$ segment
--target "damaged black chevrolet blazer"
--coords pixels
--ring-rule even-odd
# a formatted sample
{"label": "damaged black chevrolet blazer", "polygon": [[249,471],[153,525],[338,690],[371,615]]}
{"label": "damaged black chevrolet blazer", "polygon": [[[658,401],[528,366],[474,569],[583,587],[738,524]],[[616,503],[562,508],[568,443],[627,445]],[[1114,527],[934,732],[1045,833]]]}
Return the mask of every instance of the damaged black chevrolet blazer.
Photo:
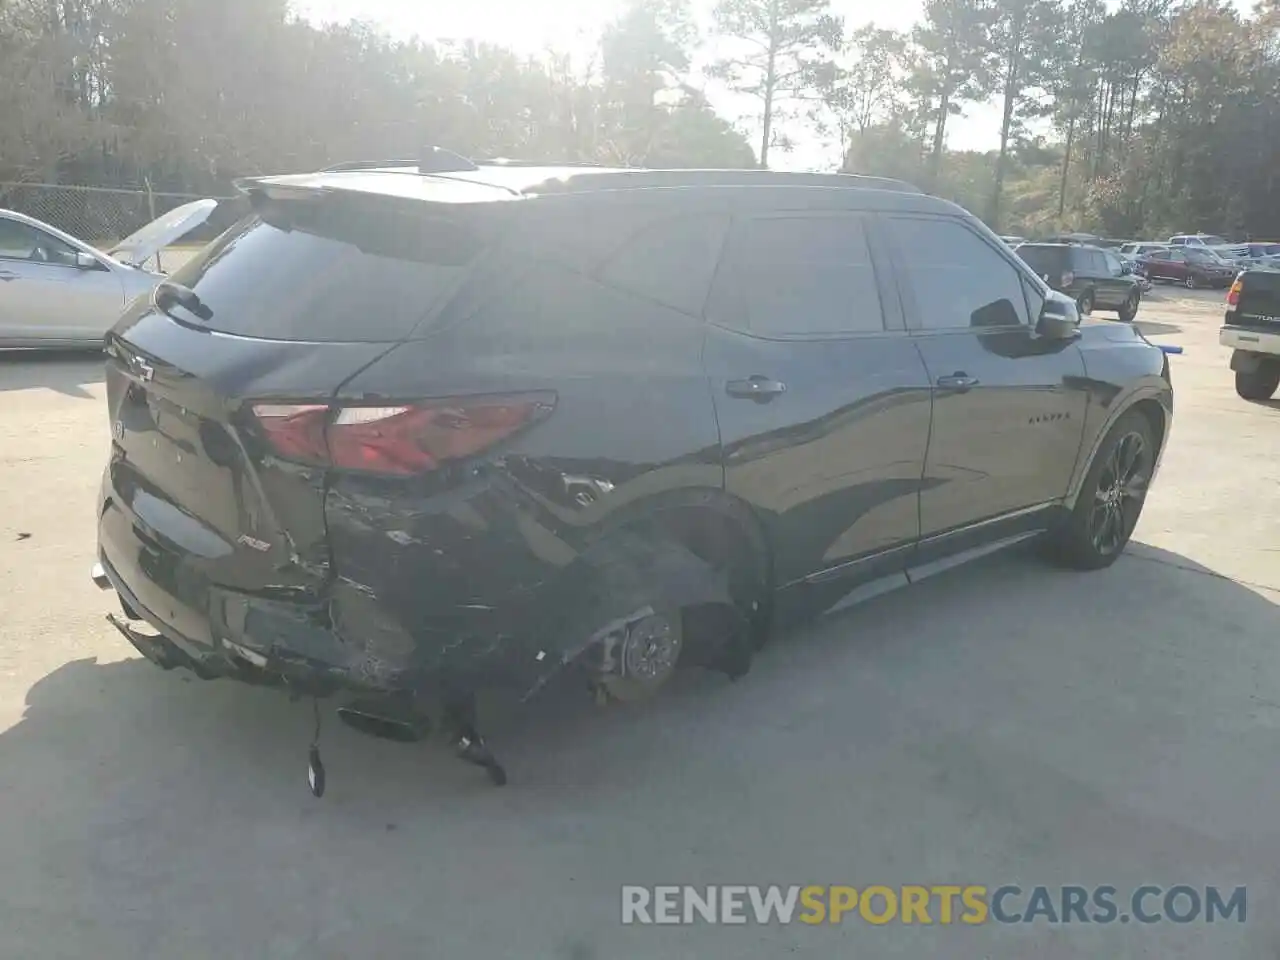
{"label": "damaged black chevrolet blazer", "polygon": [[113,446],[101,489],[97,582],[120,595],[119,630],[155,664],[337,698],[345,719],[372,732],[413,737],[439,718],[464,757],[505,778],[475,726],[474,694],[492,687],[527,695],[577,673],[603,698],[642,698],[687,663],[741,675],[775,623],[830,608],[1036,535],[1071,566],[1104,568],[1121,552],[1137,520],[1169,430],[1172,402],[1166,357],[1133,327],[1085,321],[967,212],[895,180],[755,171],[654,171],[468,162],[439,152],[420,164],[371,164],[242,182],[248,215],[127,313],[107,338],[107,393]]}

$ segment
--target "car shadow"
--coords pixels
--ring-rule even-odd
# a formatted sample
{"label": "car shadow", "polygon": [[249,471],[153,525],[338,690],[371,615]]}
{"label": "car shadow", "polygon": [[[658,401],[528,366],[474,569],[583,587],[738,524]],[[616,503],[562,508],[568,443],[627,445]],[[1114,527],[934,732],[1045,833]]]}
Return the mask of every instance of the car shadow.
{"label": "car shadow", "polygon": [[[1155,669],[1187,684],[1206,671],[1243,671],[1241,637],[1260,649],[1280,634],[1280,606],[1178,554],[1139,544],[1109,572],[1083,575],[1052,570],[1023,551],[997,556],[776,637],[741,681],[692,670],[651,704],[594,707],[585,695],[555,696],[496,710],[489,737],[512,777],[502,790],[440,748],[375,740],[348,730],[325,711],[320,741],[329,779],[328,795],[317,802],[306,791],[306,754],[313,735],[312,709],[275,691],[163,672],[140,660],[67,662],[29,687],[21,720],[0,735],[0,770],[6,771],[0,837],[16,879],[0,886],[92,905],[103,931],[149,922],[139,939],[168,929],[216,930],[230,956],[253,952],[232,919],[278,905],[287,925],[293,898],[319,896],[335,938],[368,936],[356,918],[387,909],[386,896],[403,896],[411,912],[447,910],[419,889],[428,873],[455,871],[473,886],[495,874],[533,900],[562,895],[543,887],[548,863],[581,881],[595,873],[602,902],[614,904],[614,861],[647,849],[675,875],[709,851],[727,856],[715,830],[738,818],[751,829],[775,829],[784,784],[812,783],[818,795],[862,782],[853,806],[924,794],[980,809],[987,800],[973,770],[945,757],[954,748],[969,760],[1001,764],[983,775],[1003,779],[1028,820],[1009,830],[1039,829],[1036,811],[1065,816],[1083,785],[1066,777],[1078,760],[1072,723],[1090,725],[1114,696],[1133,704],[1098,750],[1136,766],[1174,745],[1158,738],[1219,720],[1194,713],[1206,704],[1167,702],[1167,687],[1135,688],[1132,681]],[[1113,824],[1101,814],[1062,835],[1063,849],[1116,849],[1144,830],[1153,849],[1180,850],[1157,820]],[[998,731],[1026,723],[1036,751],[1009,755]],[[54,926],[28,936],[28,956],[45,955]],[[618,825],[629,821],[648,846],[628,847]],[[1178,724],[1164,728],[1146,715],[1181,711]],[[1080,810],[1105,811],[1096,796]]]}
{"label": "car shadow", "polygon": [[45,388],[68,396],[87,399],[93,396],[85,387],[104,381],[105,369],[103,356],[100,350],[64,350],[0,349],[0,391],[12,391]]}
{"label": "car shadow", "polygon": [[1145,335],[1171,335],[1183,332],[1183,328],[1178,325],[1170,323],[1158,321],[1149,321],[1140,319],[1135,321],[1135,326]]}
{"label": "car shadow", "polygon": [[[17,769],[21,753],[31,754],[44,739],[78,743],[77,751],[129,772],[129,780],[142,791],[165,771],[164,758],[199,756],[200,764],[187,770],[184,790],[199,794],[232,780],[278,799],[300,789],[313,725],[313,709],[275,690],[252,687],[225,680],[202,681],[183,670],[164,672],[138,657],[112,662],[81,658],[58,668],[29,688],[23,720],[0,737],[0,769]],[[705,721],[719,699],[735,700],[761,686],[783,696],[788,685],[825,682],[808,671],[818,669],[830,643],[852,631],[865,639],[843,650],[835,665],[852,667],[879,655],[877,635],[898,647],[923,653],[946,646],[945,637],[922,631],[921,609],[935,608],[962,594],[968,603],[1023,590],[1020,602],[1043,607],[1043,617],[1079,617],[1077,583],[1109,587],[1111,573],[1079,575],[1049,568],[1029,550],[1014,550],[819,619],[778,635],[757,657],[752,672],[736,683],[708,670],[682,672],[655,702],[599,706],[579,687],[554,682],[526,704],[507,697],[486,704],[487,727],[499,752],[525,774],[538,765],[538,748],[570,748],[587,761],[579,775],[605,783],[616,770],[607,738],[642,716],[665,723],[680,719]],[[332,713],[338,702],[323,701],[323,745],[334,780],[350,777],[362,790],[386,799],[389,791],[425,794],[454,799],[488,785],[482,772],[455,760],[434,738],[419,744],[392,743],[350,731]],[[1161,582],[1161,591],[1176,589],[1169,581],[1190,572],[1202,576],[1209,609],[1247,613],[1252,623],[1280,637],[1280,606],[1266,602],[1249,589],[1181,555],[1134,542],[1116,569],[1149,566],[1144,577]],[[1132,618],[1161,617],[1163,608],[1154,594],[1124,595]],[[53,775],[60,760],[53,750],[41,766]],[[133,652],[120,640],[121,655]],[[899,618],[884,631],[885,620]]]}

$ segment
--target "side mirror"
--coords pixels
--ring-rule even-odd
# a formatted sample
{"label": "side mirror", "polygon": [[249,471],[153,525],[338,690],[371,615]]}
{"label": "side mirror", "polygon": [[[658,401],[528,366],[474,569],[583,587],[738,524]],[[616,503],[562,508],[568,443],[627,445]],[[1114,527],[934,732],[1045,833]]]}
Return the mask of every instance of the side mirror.
{"label": "side mirror", "polygon": [[98,259],[91,254],[81,251],[77,251],[75,255],[75,259],[74,263],[77,268],[83,270],[94,270],[101,269],[101,265]]}
{"label": "side mirror", "polygon": [[1036,327],[1037,334],[1045,339],[1058,340],[1072,339],[1077,336],[1080,317],[1076,304],[1068,298],[1051,298],[1045,300]]}

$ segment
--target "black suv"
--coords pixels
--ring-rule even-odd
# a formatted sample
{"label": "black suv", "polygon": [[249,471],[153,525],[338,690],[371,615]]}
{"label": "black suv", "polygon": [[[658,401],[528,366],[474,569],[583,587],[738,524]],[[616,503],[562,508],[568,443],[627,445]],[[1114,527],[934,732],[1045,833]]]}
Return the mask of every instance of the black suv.
{"label": "black suv", "polygon": [[1050,286],[1075,300],[1081,313],[1087,316],[1096,308],[1116,312],[1123,322],[1132,322],[1138,311],[1142,294],[1140,282],[1115,251],[1091,245],[1059,243],[1027,243],[1016,247],[1016,253]]}
{"label": "black suv", "polygon": [[119,630],[154,663],[316,695],[340,694],[344,720],[369,732],[416,737],[439,712],[463,757],[505,777],[475,728],[474,694],[494,686],[529,694],[579,675],[603,699],[647,696],[683,662],[741,675],[773,623],[827,608],[1043,533],[1056,556],[1080,569],[1106,567],[1121,552],[1137,520],[1170,424],[1172,397],[1164,355],[1134,329],[1087,323],[968,212],[896,181],[835,175],[447,164],[435,161],[423,168],[402,164],[243,181],[251,213],[130,310],[107,337],[107,393],[112,442],[99,504],[97,582],[120,595]]}

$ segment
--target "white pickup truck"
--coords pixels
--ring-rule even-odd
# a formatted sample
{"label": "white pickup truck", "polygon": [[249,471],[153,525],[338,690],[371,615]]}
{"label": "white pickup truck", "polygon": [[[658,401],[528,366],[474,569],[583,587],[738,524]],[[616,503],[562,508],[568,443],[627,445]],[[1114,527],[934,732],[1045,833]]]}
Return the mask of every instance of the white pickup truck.
{"label": "white pickup truck", "polygon": [[1220,343],[1233,349],[1230,366],[1235,375],[1236,392],[1245,400],[1268,400],[1280,386],[1280,272],[1261,269],[1249,269],[1239,274],[1229,290],[1225,322],[1220,331]]}

